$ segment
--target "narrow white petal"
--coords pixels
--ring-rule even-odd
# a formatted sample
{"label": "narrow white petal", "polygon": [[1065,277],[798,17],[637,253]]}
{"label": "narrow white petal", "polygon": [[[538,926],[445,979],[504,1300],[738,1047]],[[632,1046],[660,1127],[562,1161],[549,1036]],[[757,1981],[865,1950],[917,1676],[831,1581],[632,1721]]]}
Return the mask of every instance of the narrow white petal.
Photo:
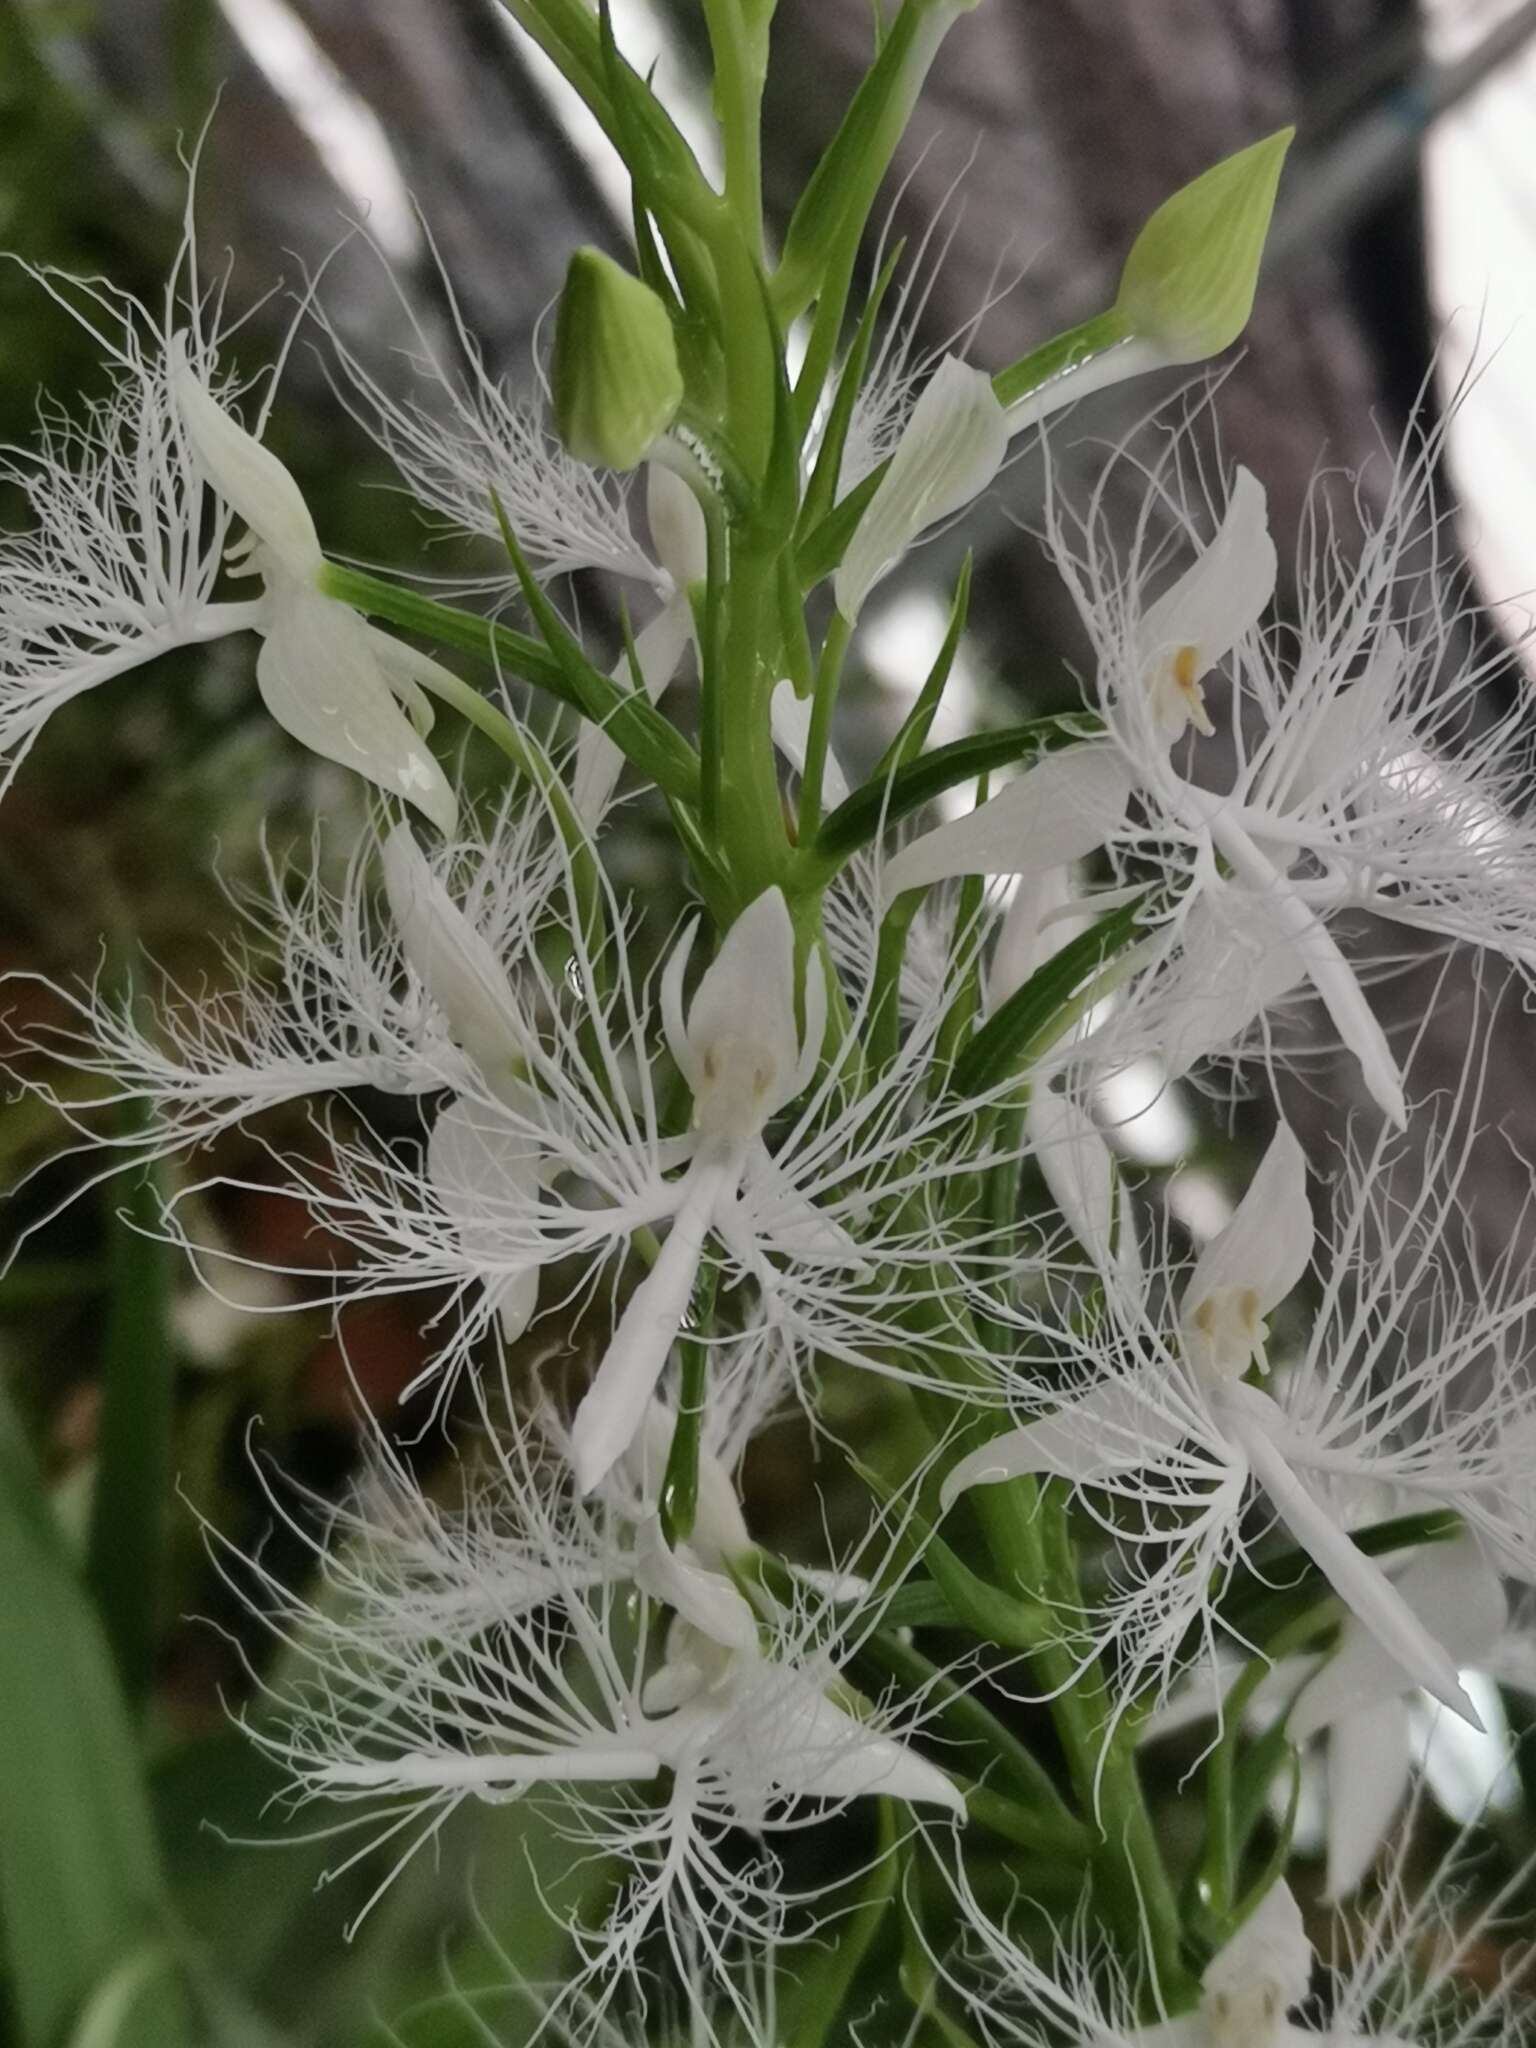
{"label": "narrow white petal", "polygon": [[[797,773],[803,773],[813,708],[812,700],[798,698],[792,681],[785,679],[776,684],[771,701],[770,717],[772,738],[779,752]],[[823,763],[822,789],[825,805],[839,805],[850,792],[847,779],[836,758],[829,749]]]}
{"label": "narrow white petal", "polygon": [[580,1491],[588,1494],[630,1447],[642,1423],[687,1310],[716,1204],[730,1184],[731,1168],[713,1159],[701,1159],[690,1169],[676,1216],[654,1267],[628,1301],[597,1372],[572,1421],[570,1457]]}
{"label": "narrow white petal", "polygon": [[1171,1078],[1182,1078],[1199,1061],[1234,1048],[1257,1017],[1295,989],[1308,975],[1305,961],[1272,914],[1267,895],[1234,886],[1201,896],[1192,906],[1182,927],[1174,980],[1159,1021],[1158,1050]]}
{"label": "narrow white petal", "polygon": [[[1508,1604],[1502,1582],[1486,1561],[1474,1536],[1464,1535],[1450,1542],[1425,1546],[1392,1581],[1407,1606],[1460,1670],[1481,1665],[1505,1632]],[[1418,1683],[1416,1676],[1403,1668],[1362,1624],[1345,1623],[1337,1649],[1299,1696],[1290,1716],[1290,1733],[1299,1741],[1346,1718],[1357,1717],[1400,1697]]]}
{"label": "narrow white petal", "polygon": [[389,910],[407,962],[443,1014],[457,1043],[472,1057],[492,1086],[505,1086],[526,1050],[526,1030],[505,971],[488,942],[454,901],[422,853],[408,825],[395,826],[383,843],[381,862]]}
{"label": "narrow white petal", "polygon": [[503,1335],[510,1341],[523,1334],[537,1307],[538,1268],[498,1276],[496,1268],[505,1264],[503,1228],[521,1208],[533,1209],[538,1202],[540,1155],[524,1136],[493,1126],[484,1111],[455,1100],[439,1114],[429,1138],[426,1157],[427,1176],[439,1201],[451,1218],[467,1256],[484,1260]]}
{"label": "narrow white petal", "polygon": [[1280,1123],[1233,1217],[1202,1251],[1182,1297],[1180,1315],[1187,1337],[1190,1320],[1204,1303],[1231,1291],[1253,1293],[1259,1316],[1267,1315],[1293,1290],[1307,1270],[1316,1232],[1307,1191],[1306,1157],[1290,1126]]}
{"label": "narrow white petal", "polygon": [[257,664],[257,682],[266,706],[280,726],[312,751],[358,773],[382,789],[415,805],[444,835],[452,835],[457,823],[457,802],[443,772],[397,704],[371,645],[365,625],[355,613],[304,585],[285,578],[269,580],[271,616]]}
{"label": "narrow white petal", "polygon": [[1137,634],[1144,683],[1165,738],[1176,739],[1191,721],[1209,731],[1198,682],[1256,625],[1275,590],[1277,555],[1269,533],[1264,489],[1250,472],[1239,467],[1221,528],[1197,560],[1143,615]]}
{"label": "narrow white petal", "polygon": [[[578,737],[571,789],[572,805],[584,826],[595,828],[609,804],[623,767],[624,755],[602,727],[583,721]],[[677,672],[691,635],[692,621],[686,598],[674,598],[638,632],[633,645],[642,685],[653,704],[661,696]],[[624,689],[632,688],[634,679],[627,651],[614,671],[615,681]]]}
{"label": "narrow white petal", "polygon": [[962,509],[991,484],[1006,454],[1009,435],[1007,417],[985,373],[947,355],[919,397],[886,472],[856,528],[833,583],[837,609],[848,621],[856,618],[871,588],[925,529]]}
{"label": "narrow white petal", "polygon": [[178,334],[173,340],[173,388],[190,441],[213,488],[293,577],[310,583],[322,567],[323,556],[314,524],[298,486],[283,464],[235,420],[213,396],[187,362],[185,338]]}
{"label": "narrow white petal", "polygon": [[1072,868],[1066,864],[1020,878],[1014,891],[992,951],[986,978],[986,1007],[989,1014],[1087,926],[1087,914],[1062,915],[1074,900]]}
{"label": "narrow white petal", "polygon": [[1097,1387],[1049,1417],[1001,1435],[964,1457],[947,1475],[941,1493],[946,1510],[962,1492],[975,1485],[997,1483],[1026,1474],[1055,1476],[1085,1485],[1156,1462],[1181,1435],[1180,1426],[1118,1379]]}
{"label": "narrow white petal", "polygon": [[1398,1663],[1441,1702],[1478,1728],[1482,1725],[1460,1682],[1455,1661],[1417,1618],[1376,1562],[1366,1556],[1281,1453],[1266,1423],[1266,1410],[1272,1410],[1281,1428],[1281,1412],[1259,1390],[1239,1385],[1226,1389],[1220,1402],[1223,1419],[1247,1454],[1255,1476],[1286,1528],[1322,1571],[1343,1602]]}
{"label": "narrow white petal", "polygon": [[1354,1891],[1366,1875],[1408,1793],[1412,1775],[1409,1701],[1399,1697],[1335,1721],[1330,1730],[1327,1763],[1328,1793],[1326,1899],[1336,1903]]}
{"label": "narrow white petal", "polygon": [[1123,819],[1133,783],[1116,747],[1108,741],[1091,741],[1048,756],[978,808],[917,838],[886,862],[882,886],[887,900],[908,889],[969,874],[1035,875],[1079,859],[1103,845]]}

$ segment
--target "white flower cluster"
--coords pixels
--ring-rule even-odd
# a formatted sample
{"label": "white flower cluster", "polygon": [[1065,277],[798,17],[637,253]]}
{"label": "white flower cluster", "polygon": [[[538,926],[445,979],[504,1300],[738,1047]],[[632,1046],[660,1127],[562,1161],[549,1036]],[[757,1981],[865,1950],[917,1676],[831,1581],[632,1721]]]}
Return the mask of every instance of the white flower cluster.
{"label": "white flower cluster", "polygon": [[[90,1134],[75,1076],[154,1109],[138,1151],[193,1149],[276,1103],[310,1103],[330,1145],[271,1149],[276,1184],[348,1252],[334,1294],[432,1294],[430,1401],[466,1388],[484,1429],[454,1506],[433,1505],[383,1438],[344,1506],[293,1519],[313,1551],[318,1590],[298,1594],[259,1560],[215,1554],[286,1647],[276,1691],[249,1713],[254,1740],[400,1865],[462,1801],[557,1796],[574,1840],[618,1859],[626,1876],[603,1926],[573,1930],[584,1964],[561,2024],[602,2039],[613,1991],[657,1941],[744,2039],[765,2039],[759,1959],[790,1905],[773,1841],[870,1794],[958,1824],[943,1849],[985,1970],[943,1965],[989,2040],[1283,2048],[1308,1989],[1312,1950],[1283,1881],[1243,1920],[1234,1907],[1182,2010],[1064,1950],[1052,1972],[975,1902],[960,1823],[988,1824],[939,1707],[959,1686],[860,1691],[849,1668],[878,1637],[903,1571],[965,1605],[935,1520],[1013,1511],[1025,1557],[1046,1551],[1045,1518],[1075,1532],[1096,1576],[990,1589],[1018,1606],[1026,1650],[1007,1683],[1058,1702],[1093,1673],[1109,1701],[1084,1764],[1091,1842],[1101,1759],[1175,1692],[1212,1705],[1233,1653],[1274,1665],[1264,1724],[1345,1744],[1418,1690],[1475,1722],[1463,1675],[1507,1636],[1504,1579],[1536,1580],[1536,1389],[1523,1350],[1536,1287],[1514,1264],[1480,1282],[1454,1256],[1475,1087],[1433,1131],[1412,1196],[1389,1177],[1413,1087],[1368,999],[1371,953],[1343,950],[1339,922],[1357,912],[1536,969],[1536,771],[1528,700],[1486,716],[1477,667],[1446,670],[1455,620],[1409,573],[1426,509],[1428,456],[1408,455],[1357,557],[1326,541],[1299,564],[1299,611],[1280,624],[1263,487],[1242,469],[1207,520],[1190,511],[1170,461],[1144,470],[1145,513],[1127,556],[1110,537],[1107,482],[1078,515],[1053,493],[1046,539],[1094,646],[1090,722],[971,810],[843,873],[790,858],[763,887],[708,890],[714,942],[691,920],[646,953],[601,860],[623,756],[613,730],[586,722],[570,759],[552,756],[505,710],[527,773],[489,816],[466,801],[429,746],[430,697],[462,698],[460,681],[326,590],[320,540],[296,483],[247,423],[189,254],[158,318],[103,293],[87,303],[117,377],[110,397],[75,423],[49,413],[36,457],[11,460],[34,522],[0,544],[0,718],[9,775],[57,706],[171,647],[254,630],[260,694],[291,736],[371,783],[380,811],[339,883],[272,864],[221,996],[167,988],[153,1022],[102,986],[63,992],[69,1021],[36,1027],[26,1079]],[[536,575],[598,565],[648,584],[658,608],[612,681],[652,708],[704,631],[712,551],[683,450],[659,450],[647,475],[649,551],[636,540],[618,481],[584,470],[472,360],[443,429],[347,368],[421,502],[469,531],[527,530]],[[1176,1074],[1244,1050],[1303,984],[1314,991],[1392,1128],[1341,1153],[1325,1188],[1282,1121],[1228,1224],[1186,1260],[1138,1214],[1091,1114],[1103,1076],[1149,1048]],[[826,1380],[852,1368],[910,1389],[935,1450],[856,1558],[796,1572],[756,1550],[736,1488],[746,1442],[790,1398],[818,1425]],[[1018,426],[983,373],[947,356],[901,416],[831,584],[843,628],[912,542],[992,483]],[[1473,2040],[1515,2026],[1503,2001],[1435,2033],[1427,1993],[1392,1988],[1417,1953],[1391,1889],[1392,1928],[1337,1985],[1328,2041]],[[1362,1883],[1406,1793],[1402,1744],[1336,1791],[1335,1894]],[[530,1358],[593,1337],[595,1366],[569,1418],[530,1388]],[[421,1142],[407,1148],[326,1105],[356,1087],[415,1101]],[[782,686],[762,737],[802,770],[826,732]],[[1120,952],[1060,985],[1084,932],[1124,912]],[[1041,1174],[1060,1217],[1042,1230],[1019,1216],[1021,1171]],[[924,929],[915,894],[955,880],[949,925]],[[1358,1540],[1364,1498],[1391,1503],[1396,1540]],[[217,600],[222,558],[259,595]],[[823,760],[824,807],[857,800]],[[166,1228],[193,1244],[184,1188]]]}

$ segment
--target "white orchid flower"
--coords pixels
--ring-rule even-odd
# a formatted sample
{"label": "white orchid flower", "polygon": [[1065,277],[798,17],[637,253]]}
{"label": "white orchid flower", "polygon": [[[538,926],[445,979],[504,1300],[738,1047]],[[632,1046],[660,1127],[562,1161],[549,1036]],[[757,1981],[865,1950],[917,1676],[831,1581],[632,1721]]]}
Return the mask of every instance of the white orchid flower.
{"label": "white orchid flower", "polygon": [[[969,1934],[965,1968],[948,1967],[948,1981],[998,2048],[1299,2048],[1442,2048],[1447,2041],[1513,2048],[1526,2037],[1519,1971],[1477,1972],[1468,1966],[1519,1896],[1529,1865],[1474,1911],[1466,1910],[1465,1881],[1476,1851],[1466,1830],[1427,1887],[1410,1879],[1404,1847],[1369,1906],[1327,1916],[1321,1953],[1315,1948],[1294,1895],[1283,1879],[1273,1884],[1206,1964],[1193,2009],[1148,2020],[1144,1978],[1120,1961],[1107,1964],[1083,1942],[1060,1941],[1049,1961],[985,1912],[962,1873],[958,1891]],[[1326,1988],[1325,2018],[1313,1998],[1315,1973]]]}
{"label": "white orchid flower", "polygon": [[[294,1593],[261,1561],[216,1545],[221,1570],[289,1649],[281,1692],[251,1725],[252,1736],[290,1776],[293,1793],[377,1813],[376,1839],[401,1843],[385,1886],[463,1800],[505,1803],[537,1787],[565,1802],[593,1847],[628,1871],[597,1944],[610,1963],[659,1928],[674,1940],[774,1932],[783,1902],[770,1845],[774,1832],[810,1825],[853,1799],[878,1792],[962,1816],[959,1791],[892,1726],[845,1689],[839,1670],[858,1620],[776,1608],[765,1627],[731,1581],[689,1552],[662,1566],[653,1545],[654,1520],[580,1502],[541,1444],[502,1428],[492,1468],[472,1481],[463,1507],[449,1511],[411,1493],[405,1470],[382,1451],[390,1508],[377,1528],[378,1475],[366,1479],[333,1527],[318,1535],[305,1517],[279,1509],[315,1554],[321,1585],[312,1602]],[[740,1829],[767,1839],[753,1858],[726,1857],[723,1838]]]}
{"label": "white orchid flower", "polygon": [[[1182,1285],[1172,1331],[1161,1326],[1147,1278],[1105,1274],[1105,1321],[1084,1345],[1080,1390],[1050,1411],[976,1449],[956,1465],[944,1485],[947,1503],[970,1487],[1030,1474],[1061,1478],[1128,1550],[1128,1581],[1081,1624],[1094,1641],[1120,1643],[1130,1692],[1149,1682],[1161,1699],[1193,1634],[1211,1640],[1213,1589],[1226,1568],[1246,1555],[1248,1506],[1257,1493],[1374,1640],[1426,1691],[1478,1726],[1451,1655],[1382,1570],[1354,1544],[1326,1491],[1338,1480],[1378,1481],[1457,1506],[1491,1540],[1527,1541],[1493,1498],[1495,1419],[1530,1407],[1511,1364],[1490,1376],[1480,1399],[1454,1411],[1447,1396],[1468,1363],[1488,1350],[1489,1316],[1448,1317],[1429,1356],[1378,1384],[1373,1361],[1395,1340],[1407,1291],[1425,1277],[1406,1256],[1418,1229],[1436,1239],[1430,1190],[1412,1217],[1397,1220],[1397,1250],[1359,1256],[1381,1160],[1342,1195],[1334,1264],[1323,1263],[1324,1309],[1314,1326],[1305,1362],[1280,1399],[1246,1377],[1267,1370],[1267,1318],[1299,1282],[1312,1259],[1315,1235],[1302,1152],[1292,1133],[1281,1125],[1230,1222],[1208,1244]],[[1497,1314],[1517,1317],[1522,1304],[1511,1300]],[[1455,1195],[1440,1188],[1441,1211]]]}
{"label": "white orchid flower", "polygon": [[[1469,713],[1486,665],[1462,661],[1447,678],[1459,617],[1447,603],[1407,604],[1411,547],[1434,518],[1430,481],[1433,449],[1403,451],[1383,519],[1367,533],[1358,561],[1336,552],[1327,505],[1319,499],[1311,514],[1313,558],[1302,574],[1303,613],[1294,637],[1261,624],[1276,570],[1260,485],[1240,469],[1210,540],[1183,506],[1176,446],[1141,482],[1148,506],[1128,559],[1109,538],[1118,467],[1112,464],[1075,525],[1056,492],[1049,501],[1049,547],[1092,640],[1106,736],[1047,759],[972,815],[915,841],[891,864],[893,889],[964,872],[1024,873],[1102,845],[1125,880],[1160,868],[1168,887],[1156,928],[1163,954],[1156,1018],[1178,1040],[1181,1063],[1214,1050],[1305,979],[1311,983],[1379,1105],[1399,1123],[1404,1113],[1399,1067],[1330,926],[1354,909],[1504,955],[1527,973],[1536,970],[1536,833],[1523,821],[1535,747],[1526,698],[1472,732]],[[1237,759],[1219,790],[1196,783],[1174,747],[1187,729],[1221,728]],[[1146,595],[1162,568],[1169,524],[1195,559],[1160,595]],[[1210,673],[1225,667],[1220,704],[1210,697]],[[1200,1014],[1181,1022],[1181,995]]]}
{"label": "white orchid flower", "polygon": [[691,930],[673,951],[662,984],[663,1013],[670,1050],[693,1095],[695,1133],[691,1163],[676,1187],[670,1232],[655,1267],[631,1297],[572,1427],[572,1459],[583,1492],[594,1486],[633,1439],[686,1314],[708,1236],[730,1213],[755,1157],[766,1160],[762,1135],[771,1118],[809,1087],[821,1055],[826,1017],[826,990],[819,956],[812,956],[804,981],[805,1028],[796,1023],[795,932],[781,891],[771,888],[755,900],[733,923],[683,1017],[681,990],[693,943]]}

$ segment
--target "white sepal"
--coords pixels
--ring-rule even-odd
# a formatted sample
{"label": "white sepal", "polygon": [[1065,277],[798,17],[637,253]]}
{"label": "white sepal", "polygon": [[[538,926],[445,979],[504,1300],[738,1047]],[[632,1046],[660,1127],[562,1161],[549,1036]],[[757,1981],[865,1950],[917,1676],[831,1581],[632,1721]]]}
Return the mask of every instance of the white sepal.
{"label": "white sepal", "polygon": [[758,1646],[757,1620],[749,1604],[728,1577],[706,1568],[687,1546],[669,1547],[656,1514],[641,1521],[634,1533],[634,1580],[650,1597],[673,1609],[696,1630],[724,1649],[753,1652]]}
{"label": "white sepal", "polygon": [[1009,439],[1008,419],[985,373],[947,355],[916,403],[889,466],[851,538],[834,581],[835,603],[844,620],[856,619],[872,587],[925,529],[959,511],[989,486],[1002,464]]}
{"label": "white sepal", "polygon": [[978,808],[915,839],[887,861],[882,882],[887,899],[906,890],[964,874],[1030,875],[1065,866],[1102,846],[1123,819],[1133,781],[1113,744],[1093,740],[1048,756]]}
{"label": "white sepal", "polygon": [[1310,1985],[1314,1954],[1297,1902],[1283,1879],[1272,1886],[1227,1943],[1213,1957],[1200,1980],[1208,2001],[1214,1994],[1240,2000],[1262,1989],[1273,1991],[1277,2005],[1276,2019],[1283,2019],[1286,2010],[1305,2001]]}
{"label": "white sepal", "polygon": [[1222,527],[1196,561],[1142,615],[1137,634],[1143,677],[1157,730],[1172,743],[1192,724],[1207,734],[1214,729],[1205,708],[1200,679],[1219,663],[1256,624],[1274,594],[1278,558],[1268,530],[1265,490],[1245,468],[1238,468]]}
{"label": "white sepal", "polygon": [[381,859],[387,902],[405,959],[447,1021],[450,1032],[493,1086],[506,1086],[527,1047],[527,1032],[505,972],[491,947],[454,900],[421,851],[409,827],[401,823],[390,832],[383,845]]}
{"label": "white sepal", "polygon": [[1033,1088],[1026,1114],[1026,1130],[1034,1157],[1054,1202],[1074,1235],[1103,1276],[1117,1274],[1132,1283],[1139,1271],[1139,1257],[1132,1215],[1116,1160],[1093,1121],[1073,1098],[1041,1084]]}
{"label": "white sepal", "polygon": [[793,1745],[794,1769],[783,1774],[782,1789],[805,1797],[844,1800],[876,1793],[912,1804],[938,1805],[963,1820],[966,1806],[958,1790],[942,1771],[895,1738],[870,1727],[842,1709],[807,1680],[791,1690],[780,1677],[783,1716],[787,1725],[786,1747]]}
{"label": "white sepal", "polygon": [[353,612],[301,584],[285,585],[266,626],[257,664],[257,683],[264,702],[276,722],[307,749],[360,774],[380,788],[413,804],[446,836],[457,828],[457,802],[442,770],[398,706],[370,646],[364,624]]}
{"label": "white sepal", "polygon": [[[641,685],[652,704],[658,700],[675,676],[691,638],[692,618],[685,596],[672,598],[634,637],[634,654]],[[601,726],[584,720],[578,736],[571,788],[572,806],[584,826],[595,829],[607,807],[623,768],[623,753]],[[627,648],[613,672],[615,683],[626,692],[636,686]]]}
{"label": "white sepal", "polygon": [[1180,1327],[1186,1350],[1197,1369],[1219,1375],[1241,1375],[1263,1351],[1263,1319],[1293,1290],[1307,1269],[1316,1232],[1308,1198],[1306,1157],[1292,1130],[1280,1123],[1233,1217],[1203,1250],[1180,1300]]}
{"label": "white sepal", "polygon": [[707,530],[703,511],[690,485],[664,464],[654,460],[646,464],[646,500],[648,525],[655,554],[686,611],[688,589],[706,577],[708,565]]}
{"label": "white sepal", "polygon": [[188,435],[209,482],[283,568],[299,581],[312,582],[324,562],[315,526],[299,487],[284,465],[225,410],[189,365],[185,337],[179,333],[172,338],[172,383]]}
{"label": "white sepal", "polygon": [[[795,932],[783,894],[777,887],[763,892],[737,917],[700,981],[687,1014],[686,1040],[691,1063],[696,1122],[706,1134],[735,1140],[754,1136],[793,1095],[802,1058],[795,1008]],[[812,976],[807,976],[807,1008],[809,1024]]]}
{"label": "white sepal", "polygon": [[1409,1791],[1412,1777],[1412,1735],[1408,1699],[1398,1696],[1381,1701],[1368,1711],[1347,1714],[1331,1724],[1327,1752],[1326,1899],[1335,1903],[1358,1889]]}

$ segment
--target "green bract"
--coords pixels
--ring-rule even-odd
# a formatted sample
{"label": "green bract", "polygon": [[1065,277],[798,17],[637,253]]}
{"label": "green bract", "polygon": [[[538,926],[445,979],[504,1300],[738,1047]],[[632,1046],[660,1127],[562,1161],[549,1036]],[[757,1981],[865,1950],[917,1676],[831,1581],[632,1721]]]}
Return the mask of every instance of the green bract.
{"label": "green bract", "polygon": [[658,295],[598,250],[585,246],[572,255],[559,304],[552,377],[555,420],[564,446],[579,460],[625,472],[635,468],[674,419],[684,392],[671,321]]}
{"label": "green bract", "polygon": [[1169,363],[1198,362],[1232,345],[1248,321],[1281,168],[1295,129],[1287,127],[1223,160],[1175,193],[1153,213],[1134,243],[1123,269],[1115,311],[1129,333],[1153,343]]}

